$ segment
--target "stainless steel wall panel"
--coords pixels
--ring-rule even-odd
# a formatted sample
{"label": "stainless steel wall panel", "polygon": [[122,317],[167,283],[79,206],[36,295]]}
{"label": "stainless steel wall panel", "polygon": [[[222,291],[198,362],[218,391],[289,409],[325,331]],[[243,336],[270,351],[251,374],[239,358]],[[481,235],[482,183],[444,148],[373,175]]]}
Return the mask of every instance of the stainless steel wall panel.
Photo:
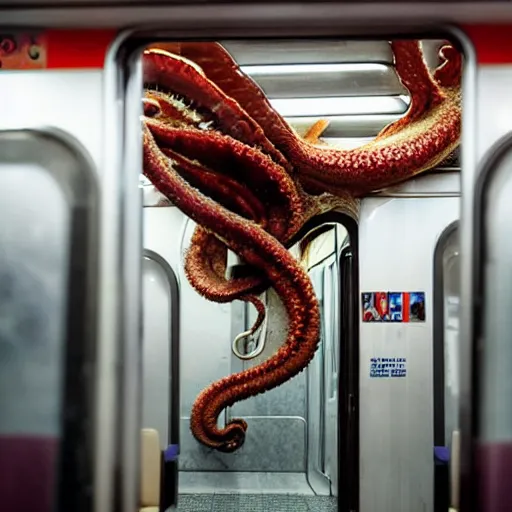
{"label": "stainless steel wall panel", "polygon": [[[363,199],[360,220],[360,291],[423,291],[426,295],[426,321],[422,323],[360,323],[360,430],[361,510],[378,510],[384,512],[409,512],[413,510],[433,510],[433,473],[432,336],[432,271],[434,247],[440,234],[446,226],[459,217],[459,199],[455,197],[414,199],[372,198]],[[406,357],[407,374],[405,378],[395,379],[369,378],[370,362],[371,357]]]}

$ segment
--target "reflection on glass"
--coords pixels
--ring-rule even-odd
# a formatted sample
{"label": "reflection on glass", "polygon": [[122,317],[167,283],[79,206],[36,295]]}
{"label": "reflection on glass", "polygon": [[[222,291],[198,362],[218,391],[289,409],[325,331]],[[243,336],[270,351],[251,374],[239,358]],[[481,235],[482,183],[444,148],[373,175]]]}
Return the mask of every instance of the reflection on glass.
{"label": "reflection on glass", "polygon": [[451,447],[452,437],[452,432],[458,428],[459,388],[458,348],[459,342],[460,270],[460,262],[458,248],[458,232],[453,237],[446,249],[443,258],[443,267],[444,323],[445,395],[445,437],[447,446]]}
{"label": "reflection on glass", "polygon": [[0,476],[0,509],[5,510],[36,510],[42,512],[53,510],[55,499],[57,453],[61,429],[61,387],[63,376],[63,359],[66,286],[68,209],[58,185],[47,173],[28,167],[1,167],[0,205],[1,217],[10,221],[0,223]]}
{"label": "reflection on glass", "polygon": [[[459,246],[458,224],[453,224],[447,227],[439,239],[435,252],[435,261],[434,265],[435,281],[434,295],[435,299],[434,342],[434,439],[436,467],[435,478],[435,507],[449,506],[446,500],[450,499],[450,507],[458,508],[459,450],[459,402],[460,398],[459,381],[459,331],[460,275]],[[444,467],[445,463],[449,463],[449,471]],[[448,495],[448,478],[450,482]]]}

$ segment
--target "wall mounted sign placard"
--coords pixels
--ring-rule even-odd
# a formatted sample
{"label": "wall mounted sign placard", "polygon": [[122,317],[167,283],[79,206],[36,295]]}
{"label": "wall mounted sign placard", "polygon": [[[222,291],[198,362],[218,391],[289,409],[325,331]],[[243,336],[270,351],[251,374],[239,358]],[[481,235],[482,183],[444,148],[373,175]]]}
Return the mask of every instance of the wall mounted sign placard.
{"label": "wall mounted sign placard", "polygon": [[398,323],[425,322],[425,292],[392,292],[378,291],[376,292],[365,292],[361,293],[363,314],[362,313],[363,322],[385,322]]}
{"label": "wall mounted sign placard", "polygon": [[390,357],[386,358],[370,358],[370,378],[397,378],[406,377],[407,370],[406,365],[406,358],[394,357]]}

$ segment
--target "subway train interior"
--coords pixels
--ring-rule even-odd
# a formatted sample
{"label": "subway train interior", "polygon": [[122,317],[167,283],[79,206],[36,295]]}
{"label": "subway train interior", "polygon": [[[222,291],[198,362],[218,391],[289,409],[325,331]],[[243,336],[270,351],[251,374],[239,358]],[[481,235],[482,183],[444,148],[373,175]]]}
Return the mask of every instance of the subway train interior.
{"label": "subway train interior", "polygon": [[512,144],[512,5],[500,2],[481,4],[474,2],[333,3],[133,2],[0,2],[0,494],[1,510],[16,512],[265,512],[503,512],[512,510],[512,448],[510,314],[512,299],[509,234]]}

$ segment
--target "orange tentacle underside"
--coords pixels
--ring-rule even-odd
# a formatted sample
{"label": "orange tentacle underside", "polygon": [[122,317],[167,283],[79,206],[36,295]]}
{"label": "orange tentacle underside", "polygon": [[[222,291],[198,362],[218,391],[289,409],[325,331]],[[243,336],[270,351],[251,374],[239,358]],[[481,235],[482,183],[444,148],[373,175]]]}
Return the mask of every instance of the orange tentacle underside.
{"label": "orange tentacle underside", "polygon": [[[252,330],[256,330],[262,323],[266,310],[257,296],[272,286],[281,299],[289,319],[287,338],[279,350],[264,363],[214,382],[200,393],[193,405],[190,424],[193,435],[203,445],[225,452],[237,451],[246,439],[247,423],[241,419],[232,419],[223,427],[218,427],[218,418],[222,411],[235,403],[279,386],[306,368],[319,345],[320,312],[310,279],[288,249],[306,222],[317,214],[336,209],[357,219],[359,198],[370,192],[405,180],[438,165],[456,149],[459,143],[461,122],[460,87],[462,55],[448,43],[439,51],[443,62],[432,74],[427,67],[418,41],[392,41],[391,46],[395,59],[396,73],[411,95],[410,108],[403,118],[388,126],[370,143],[352,150],[344,150],[323,145],[319,139],[328,124],[323,119],[315,123],[304,137],[300,137],[274,109],[259,86],[241,71],[238,65],[222,46],[216,43],[169,43],[144,52],[144,173],[160,191],[197,224],[185,261],[185,271],[190,284],[205,298],[219,303],[240,300],[252,303],[258,310],[258,319]],[[228,248],[246,263],[244,275],[226,277]]]}

